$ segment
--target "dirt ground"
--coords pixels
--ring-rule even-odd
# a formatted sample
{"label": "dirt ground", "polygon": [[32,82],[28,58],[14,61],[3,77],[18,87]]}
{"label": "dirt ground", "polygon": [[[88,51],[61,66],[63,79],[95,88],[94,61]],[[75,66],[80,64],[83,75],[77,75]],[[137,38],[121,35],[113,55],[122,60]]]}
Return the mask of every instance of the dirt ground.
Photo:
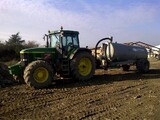
{"label": "dirt ground", "polygon": [[149,73],[145,74],[136,73],[134,66],[129,72],[124,72],[119,69],[111,69],[107,71],[101,70],[97,70],[95,76],[91,80],[83,82],[73,82],[64,80],[58,81],[47,89],[43,89],[35,90],[30,88],[25,85],[19,85],[9,86],[4,88],[0,88],[0,120],[12,120],[16,119],[23,120],[36,120],[71,119],[92,119],[99,120],[97,119],[114,120],[118,119],[123,120],[128,120],[130,119],[135,120],[139,119],[150,120],[156,120],[160,119],[160,61],[151,61],[151,67]]}

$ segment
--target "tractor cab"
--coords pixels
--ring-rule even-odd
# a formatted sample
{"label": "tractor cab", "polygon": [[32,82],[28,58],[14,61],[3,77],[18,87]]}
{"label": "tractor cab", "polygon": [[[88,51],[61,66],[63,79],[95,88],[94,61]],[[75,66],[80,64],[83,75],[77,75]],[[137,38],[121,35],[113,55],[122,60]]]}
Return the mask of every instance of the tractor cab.
{"label": "tractor cab", "polygon": [[78,37],[79,33],[78,31],[74,31],[64,30],[62,29],[58,31],[49,31],[49,35],[47,37],[47,47],[56,48],[62,55],[66,56],[70,55],[68,54],[73,52],[71,51],[73,51],[80,47],[79,44],[79,39]]}

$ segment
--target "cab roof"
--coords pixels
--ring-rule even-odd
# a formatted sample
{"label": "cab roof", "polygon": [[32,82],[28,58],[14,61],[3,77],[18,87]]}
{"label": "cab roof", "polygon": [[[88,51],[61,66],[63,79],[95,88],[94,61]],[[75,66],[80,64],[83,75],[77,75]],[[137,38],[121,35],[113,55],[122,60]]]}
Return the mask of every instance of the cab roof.
{"label": "cab roof", "polygon": [[49,34],[57,34],[61,32],[63,32],[63,34],[68,34],[66,33],[70,34],[74,33],[75,34],[79,34],[79,32],[78,31],[66,30],[57,30],[53,31],[49,31]]}

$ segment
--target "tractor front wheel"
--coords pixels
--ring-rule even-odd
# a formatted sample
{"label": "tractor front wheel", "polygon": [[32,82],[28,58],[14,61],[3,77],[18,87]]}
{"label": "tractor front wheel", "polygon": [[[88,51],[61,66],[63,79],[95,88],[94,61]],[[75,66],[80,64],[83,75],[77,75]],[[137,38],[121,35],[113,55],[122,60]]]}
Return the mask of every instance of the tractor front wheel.
{"label": "tractor front wheel", "polygon": [[53,70],[51,66],[45,61],[41,60],[36,60],[38,61],[34,61],[27,66],[24,71],[24,79],[27,85],[28,85],[35,88],[43,88],[49,86],[51,84],[53,76]]}
{"label": "tractor front wheel", "polygon": [[71,73],[74,79],[81,80],[87,80],[89,79],[94,75],[95,71],[95,62],[94,58],[90,53],[86,52],[80,52],[82,53],[77,53],[77,54],[71,62]]}

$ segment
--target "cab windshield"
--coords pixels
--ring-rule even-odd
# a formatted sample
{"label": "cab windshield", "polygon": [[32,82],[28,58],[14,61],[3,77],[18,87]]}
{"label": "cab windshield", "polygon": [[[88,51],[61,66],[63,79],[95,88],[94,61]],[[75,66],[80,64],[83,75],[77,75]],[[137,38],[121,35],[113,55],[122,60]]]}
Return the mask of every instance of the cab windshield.
{"label": "cab windshield", "polygon": [[67,47],[65,46],[71,45],[75,48],[79,47],[78,36],[76,35],[71,34],[67,34],[63,35],[61,41],[60,38],[61,38],[60,34],[52,34],[54,35],[50,35],[51,47],[56,47],[58,45],[62,45],[62,47]]}
{"label": "cab windshield", "polygon": [[64,35],[62,41],[63,48],[64,47],[70,45],[74,45],[72,46],[76,48],[79,47],[78,36],[76,35],[70,34],[66,34],[68,35]]}
{"label": "cab windshield", "polygon": [[51,47],[56,47],[57,44],[60,44],[59,35],[58,34],[54,34],[53,36],[52,34],[50,38],[51,42]]}

